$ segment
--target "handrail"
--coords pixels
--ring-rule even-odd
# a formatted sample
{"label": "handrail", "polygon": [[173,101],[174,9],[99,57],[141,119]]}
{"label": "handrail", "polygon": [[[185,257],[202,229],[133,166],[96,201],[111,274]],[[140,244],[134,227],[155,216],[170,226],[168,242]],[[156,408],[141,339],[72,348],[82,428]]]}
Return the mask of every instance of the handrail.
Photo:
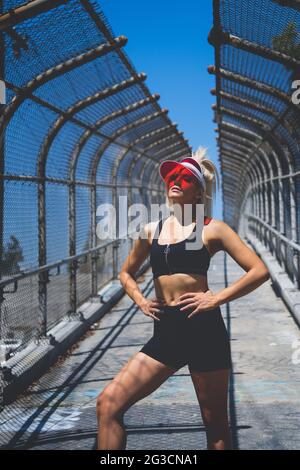
{"label": "handrail", "polygon": [[262,225],[271,232],[277,237],[300,253],[300,245],[294,242],[286,237],[260,218],[254,215],[249,213],[244,214],[247,219],[252,219],[256,221]]}
{"label": "handrail", "polygon": [[127,234],[120,238],[111,241],[99,246],[84,251],[76,255],[63,258],[55,262],[41,266],[37,268],[22,271],[22,272],[7,279],[2,279],[0,282],[0,288],[16,282],[25,278],[32,276],[41,272],[48,271],[64,264],[67,264],[75,260],[86,256],[92,253],[106,249],[108,246],[113,245],[120,242],[131,234]]}

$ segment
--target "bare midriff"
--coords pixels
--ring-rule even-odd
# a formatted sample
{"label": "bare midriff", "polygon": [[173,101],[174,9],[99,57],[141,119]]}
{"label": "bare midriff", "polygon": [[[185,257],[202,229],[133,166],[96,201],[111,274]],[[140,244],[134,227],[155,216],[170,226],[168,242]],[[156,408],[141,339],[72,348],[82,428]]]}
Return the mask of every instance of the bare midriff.
{"label": "bare midriff", "polygon": [[[175,306],[179,297],[183,294],[189,292],[205,292],[208,290],[207,277],[206,275],[200,274],[175,273],[173,274],[161,275],[154,279],[154,285],[156,297],[164,301],[166,305]],[[183,237],[181,232],[175,230],[168,225],[169,219],[162,229],[158,242],[159,244],[163,243],[177,243],[186,238],[191,234],[191,228],[187,227]],[[213,255],[209,246],[209,236],[206,235],[207,225],[203,229],[203,233],[205,236],[205,240],[202,236],[202,240],[211,256]],[[170,233],[172,238],[170,241]],[[164,227],[166,231],[164,233]]]}
{"label": "bare midriff", "polygon": [[154,280],[155,293],[157,298],[162,300],[167,304],[165,305],[173,306],[177,303],[179,296],[187,292],[206,292],[208,289],[207,281],[207,277],[203,275],[197,274],[176,273],[174,274],[166,275],[162,275],[155,279]]}

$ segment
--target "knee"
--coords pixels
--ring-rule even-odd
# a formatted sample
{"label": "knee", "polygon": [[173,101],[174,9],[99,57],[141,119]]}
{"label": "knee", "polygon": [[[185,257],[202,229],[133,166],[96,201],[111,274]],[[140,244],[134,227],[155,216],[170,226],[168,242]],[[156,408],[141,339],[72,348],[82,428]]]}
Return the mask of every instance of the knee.
{"label": "knee", "polygon": [[98,420],[101,416],[102,419],[120,419],[122,416],[122,412],[113,393],[109,391],[102,391],[98,396],[96,402],[96,409]]}

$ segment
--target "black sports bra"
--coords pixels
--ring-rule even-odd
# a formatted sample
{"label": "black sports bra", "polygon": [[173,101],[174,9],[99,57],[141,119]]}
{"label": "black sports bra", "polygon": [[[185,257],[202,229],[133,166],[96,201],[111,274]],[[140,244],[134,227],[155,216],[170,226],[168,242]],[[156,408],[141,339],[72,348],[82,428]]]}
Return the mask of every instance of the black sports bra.
{"label": "black sports bra", "polygon": [[[156,228],[152,242],[150,252],[150,262],[154,279],[162,275],[168,275],[176,273],[201,274],[206,276],[210,263],[211,256],[203,242],[202,244],[202,248],[197,250],[193,249],[186,249],[186,242],[193,243],[193,234],[196,229],[196,224],[189,237],[179,242],[170,244],[158,244],[158,239],[165,219],[160,219],[159,223]],[[210,222],[211,218],[204,216],[204,225],[206,225]],[[159,230],[157,235],[158,228]]]}

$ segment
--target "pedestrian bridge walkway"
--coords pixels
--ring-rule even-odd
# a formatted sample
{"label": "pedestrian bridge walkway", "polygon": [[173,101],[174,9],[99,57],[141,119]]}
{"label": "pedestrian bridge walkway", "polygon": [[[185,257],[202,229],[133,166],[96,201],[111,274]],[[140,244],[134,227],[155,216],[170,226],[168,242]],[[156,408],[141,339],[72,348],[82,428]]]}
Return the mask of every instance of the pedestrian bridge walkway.
{"label": "pedestrian bridge walkway", "polygon": [[[16,449],[94,449],[97,427],[95,407],[97,395],[113,378],[126,362],[152,335],[152,320],[140,311],[125,294],[93,327],[89,332],[58,360],[55,365],[11,404],[7,405],[1,417],[1,445]],[[233,373],[231,377],[229,399],[230,421],[235,448],[244,449],[297,449],[300,445],[298,429],[300,410],[299,394],[300,378],[299,373],[300,361],[292,360],[294,342],[299,339],[299,329],[285,305],[277,295],[270,279],[253,292],[228,304],[221,306],[223,317],[230,336],[233,360]],[[125,414],[124,421],[127,432],[127,449],[156,450],[183,449],[205,449],[206,441],[203,423],[188,367],[184,366],[152,393],[132,406]],[[216,292],[234,281],[244,273],[231,257],[219,251],[212,259],[208,279],[210,288]],[[151,272],[148,268],[138,279],[138,285],[146,296],[153,296],[153,284]]]}

